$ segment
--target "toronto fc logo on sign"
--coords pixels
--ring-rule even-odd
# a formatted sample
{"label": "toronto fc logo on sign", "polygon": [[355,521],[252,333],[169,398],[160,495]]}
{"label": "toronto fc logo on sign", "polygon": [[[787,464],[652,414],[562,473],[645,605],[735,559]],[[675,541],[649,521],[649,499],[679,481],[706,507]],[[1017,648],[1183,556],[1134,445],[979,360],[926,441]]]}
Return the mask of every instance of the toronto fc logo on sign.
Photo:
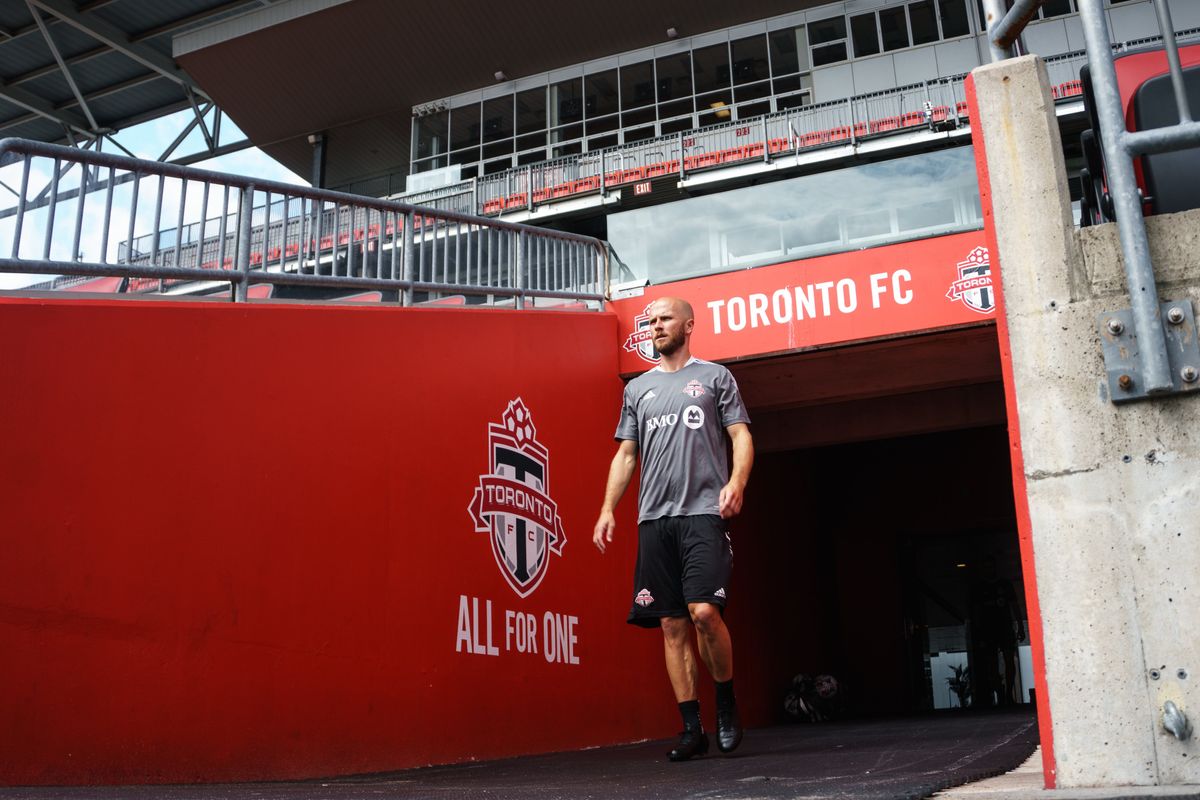
{"label": "toronto fc logo on sign", "polygon": [[546,575],[551,553],[561,556],[566,539],[556,505],[549,495],[549,452],[537,439],[532,416],[520,397],[509,403],[500,424],[491,423],[488,427],[489,474],[481,475],[468,510],[478,533],[489,533],[493,555],[503,575],[517,595],[524,599],[536,589]]}
{"label": "toronto fc logo on sign", "polygon": [[952,283],[946,295],[949,300],[962,302],[966,307],[981,314],[990,314],[995,306],[988,248],[980,246],[972,250],[965,260],[957,264],[958,279]]}
{"label": "toronto fc logo on sign", "polygon": [[651,303],[643,309],[642,313],[636,316],[633,321],[634,325],[634,330],[627,338],[624,344],[624,351],[629,352],[635,352],[640,358],[649,363],[657,365],[660,360],[660,355],[654,347],[652,340],[653,335],[649,323],[650,317],[649,310]]}

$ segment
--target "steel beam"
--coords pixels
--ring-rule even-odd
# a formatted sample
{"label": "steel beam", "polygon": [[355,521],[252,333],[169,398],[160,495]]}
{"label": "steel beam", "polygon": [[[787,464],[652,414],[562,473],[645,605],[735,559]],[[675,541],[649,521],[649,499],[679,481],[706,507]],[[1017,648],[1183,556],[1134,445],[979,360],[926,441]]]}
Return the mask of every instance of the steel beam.
{"label": "steel beam", "polygon": [[77,11],[73,4],[62,0],[27,0],[32,4],[135,61],[183,86],[188,87],[206,99],[211,99],[197,86],[190,76],[170,59],[144,44],[134,42],[120,29],[96,17],[85,17]]}

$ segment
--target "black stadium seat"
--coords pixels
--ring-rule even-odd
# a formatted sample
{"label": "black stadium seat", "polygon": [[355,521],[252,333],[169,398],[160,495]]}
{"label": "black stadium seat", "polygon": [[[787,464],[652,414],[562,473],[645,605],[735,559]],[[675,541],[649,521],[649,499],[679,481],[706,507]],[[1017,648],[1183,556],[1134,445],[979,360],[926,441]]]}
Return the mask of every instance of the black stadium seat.
{"label": "black stadium seat", "polygon": [[[1160,47],[1121,54],[1114,59],[1123,104],[1122,113],[1129,130],[1146,130],[1175,124],[1179,121],[1164,49]],[[1139,189],[1144,199],[1143,209],[1145,214],[1169,213],[1200,207],[1200,193],[1194,187],[1200,184],[1200,147],[1175,152],[1143,156],[1133,162]],[[1090,127],[1080,137],[1085,168],[1080,171],[1083,190],[1081,202],[1081,227],[1115,221],[1114,207],[1108,193],[1101,136],[1089,71],[1086,65],[1080,71],[1084,106]],[[1179,48],[1192,115],[1200,114],[1200,44]]]}
{"label": "black stadium seat", "polygon": [[[1141,158],[1142,182],[1152,213],[1172,213],[1200,206],[1200,147],[1172,152],[1147,155]],[[1176,106],[1174,92],[1169,73],[1148,80],[1135,91],[1131,111],[1136,130],[1146,130],[1173,125],[1180,122]],[[1183,69],[1190,111],[1194,117],[1200,114],[1200,65]]]}

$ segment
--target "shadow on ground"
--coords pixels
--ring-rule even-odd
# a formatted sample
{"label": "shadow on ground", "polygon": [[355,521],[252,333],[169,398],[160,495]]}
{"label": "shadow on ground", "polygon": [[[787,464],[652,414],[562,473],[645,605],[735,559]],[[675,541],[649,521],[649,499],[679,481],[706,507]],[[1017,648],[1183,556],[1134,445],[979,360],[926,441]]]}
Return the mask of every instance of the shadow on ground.
{"label": "shadow on ground", "polygon": [[983,713],[949,713],[907,718],[774,727],[748,731],[740,749],[730,756],[713,755],[678,765],[664,759],[671,743],[663,741],[582,751],[319,781],[191,786],[81,787],[0,789],[0,797],[22,800],[138,800],[158,797],[170,800],[365,800],[372,798],[491,800],[546,800],[620,797],[625,800],[725,798],[743,800],[798,798],[826,800],[918,800],[943,789],[1009,771],[1026,759],[1037,746],[1036,719],[1030,710]]}

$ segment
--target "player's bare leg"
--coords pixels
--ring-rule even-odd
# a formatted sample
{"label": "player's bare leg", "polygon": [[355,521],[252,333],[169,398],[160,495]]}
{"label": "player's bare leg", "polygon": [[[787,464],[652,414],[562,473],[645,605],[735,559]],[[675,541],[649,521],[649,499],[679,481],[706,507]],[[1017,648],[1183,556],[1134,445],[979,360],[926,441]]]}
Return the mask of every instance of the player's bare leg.
{"label": "player's bare leg", "polygon": [[717,728],[718,748],[723,752],[730,752],[739,745],[742,737],[742,729],[733,692],[733,658],[730,634],[718,607],[708,603],[691,603],[688,608],[696,631],[698,649],[717,687]]}
{"label": "player's bare leg", "polygon": [[697,667],[690,642],[692,624],[687,617],[665,617],[660,622],[664,636],[664,654],[667,671],[684,723],[678,744],[668,754],[671,761],[684,761],[707,752],[708,740],[700,722],[696,687],[697,681]]}

